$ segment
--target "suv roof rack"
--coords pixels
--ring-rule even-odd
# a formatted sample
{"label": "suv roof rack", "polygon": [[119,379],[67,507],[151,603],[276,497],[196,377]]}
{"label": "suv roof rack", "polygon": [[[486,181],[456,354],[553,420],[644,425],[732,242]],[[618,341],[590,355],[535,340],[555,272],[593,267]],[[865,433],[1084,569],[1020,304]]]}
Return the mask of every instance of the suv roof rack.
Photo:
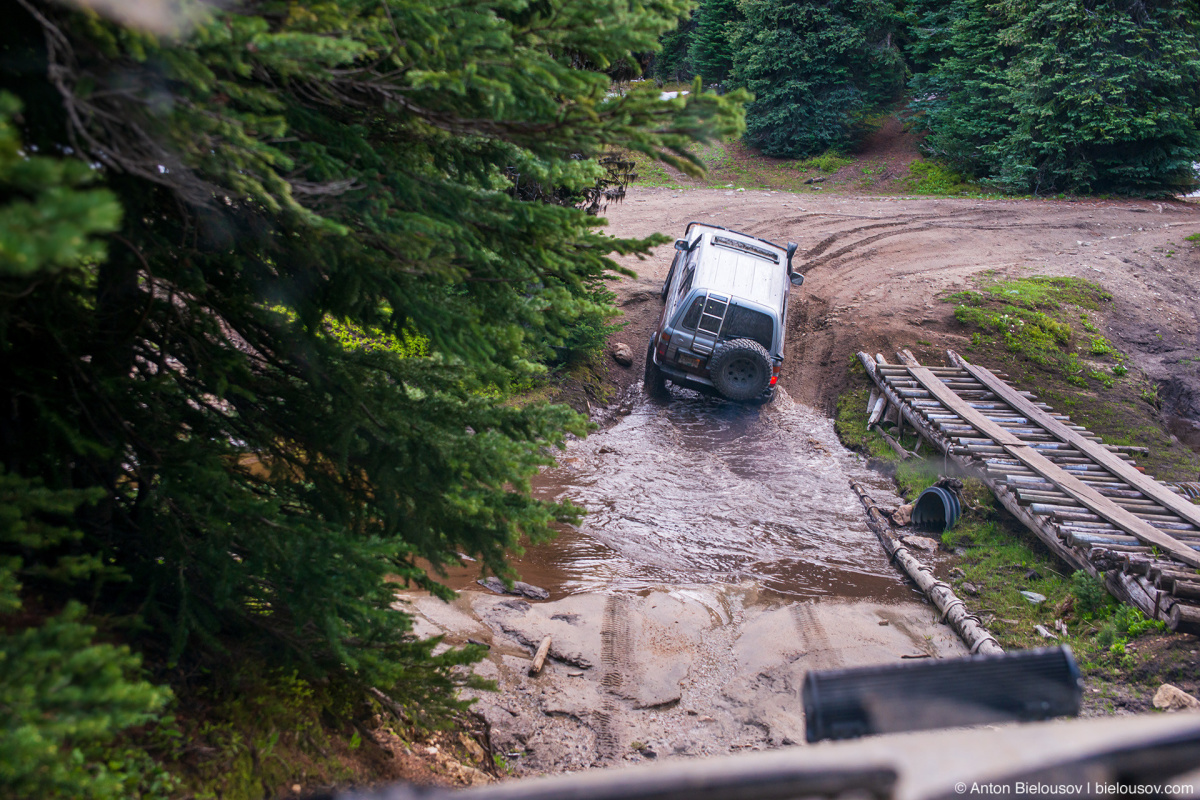
{"label": "suv roof rack", "polygon": [[710,223],[694,220],[689,222],[685,229],[685,236],[690,230],[692,226],[698,225],[718,230],[727,231],[759,241],[781,250],[786,249],[769,240],[759,237],[751,236],[740,231],[734,231],[726,227]]}

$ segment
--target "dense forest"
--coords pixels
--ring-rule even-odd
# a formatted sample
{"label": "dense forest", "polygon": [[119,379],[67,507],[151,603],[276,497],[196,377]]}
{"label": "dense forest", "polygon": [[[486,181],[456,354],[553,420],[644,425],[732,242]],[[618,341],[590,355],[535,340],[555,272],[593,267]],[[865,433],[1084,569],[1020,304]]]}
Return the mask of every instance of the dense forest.
{"label": "dense forest", "polygon": [[666,36],[652,70],[660,80],[702,78],[705,82],[749,89],[756,97],[747,109],[747,143],[772,156],[799,158],[853,146],[877,126],[881,114],[900,113],[923,134],[926,153],[988,184],[1017,193],[1171,194],[1196,187],[1194,164],[1200,158],[1200,5],[1192,0],[1057,0],[998,4],[976,0],[835,0],[825,3],[770,0],[702,0],[692,17]]}

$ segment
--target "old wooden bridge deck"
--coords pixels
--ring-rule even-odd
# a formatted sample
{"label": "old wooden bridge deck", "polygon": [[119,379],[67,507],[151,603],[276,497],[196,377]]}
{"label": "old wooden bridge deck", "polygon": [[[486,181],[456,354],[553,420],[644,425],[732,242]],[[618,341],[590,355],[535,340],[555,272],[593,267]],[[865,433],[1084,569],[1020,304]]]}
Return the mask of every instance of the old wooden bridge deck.
{"label": "old wooden bridge deck", "polygon": [[906,351],[897,354],[903,364],[890,364],[880,355],[858,354],[880,394],[871,422],[878,419],[886,403],[894,406],[902,418],[967,474],[979,477],[992,489],[1001,503],[1068,564],[1103,579],[1109,591],[1152,618],[1165,620],[1172,629],[1200,634],[1200,508],[1174,488],[1144,475],[1133,458],[1147,449],[1106,445],[1100,438],[1025,392],[1014,389],[996,375],[949,352],[952,367],[924,367]]}

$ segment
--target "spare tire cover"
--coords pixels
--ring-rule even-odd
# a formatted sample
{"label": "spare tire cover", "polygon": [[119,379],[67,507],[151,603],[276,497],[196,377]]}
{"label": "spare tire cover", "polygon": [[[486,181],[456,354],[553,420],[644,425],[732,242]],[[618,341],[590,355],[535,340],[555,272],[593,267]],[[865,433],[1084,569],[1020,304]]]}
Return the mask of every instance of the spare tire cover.
{"label": "spare tire cover", "polygon": [[730,399],[740,401],[750,400],[758,397],[768,388],[772,372],[770,356],[762,345],[750,339],[735,339],[718,344],[709,363],[711,379],[718,392]]}

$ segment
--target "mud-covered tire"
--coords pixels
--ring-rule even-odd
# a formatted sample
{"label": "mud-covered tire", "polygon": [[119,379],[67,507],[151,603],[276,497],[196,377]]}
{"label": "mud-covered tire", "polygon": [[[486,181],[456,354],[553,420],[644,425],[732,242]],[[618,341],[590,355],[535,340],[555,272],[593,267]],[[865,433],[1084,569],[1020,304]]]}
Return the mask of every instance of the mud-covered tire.
{"label": "mud-covered tire", "polygon": [[648,345],[645,359],[644,380],[644,390],[649,396],[656,397],[663,396],[666,392],[665,377],[654,361],[654,342],[652,338]]}
{"label": "mud-covered tire", "polygon": [[766,349],[756,342],[748,339],[735,339],[718,344],[709,363],[711,379],[718,392],[726,398],[737,401],[753,401],[769,389],[772,370],[770,357]]}

